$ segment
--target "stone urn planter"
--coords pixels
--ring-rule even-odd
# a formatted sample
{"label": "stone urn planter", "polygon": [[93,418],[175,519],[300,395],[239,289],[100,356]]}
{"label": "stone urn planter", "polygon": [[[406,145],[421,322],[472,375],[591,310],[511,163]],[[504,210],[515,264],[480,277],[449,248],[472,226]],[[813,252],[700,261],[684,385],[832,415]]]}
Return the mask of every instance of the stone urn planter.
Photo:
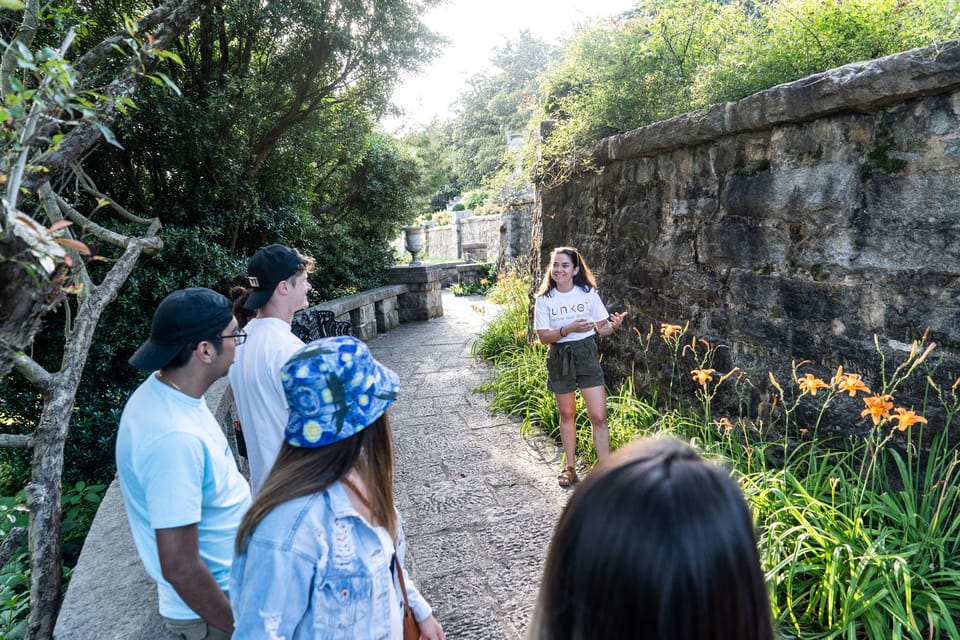
{"label": "stone urn planter", "polygon": [[402,227],[405,243],[405,249],[411,254],[412,258],[410,265],[420,265],[421,263],[418,257],[423,249],[425,238],[425,227],[416,225],[408,225]]}

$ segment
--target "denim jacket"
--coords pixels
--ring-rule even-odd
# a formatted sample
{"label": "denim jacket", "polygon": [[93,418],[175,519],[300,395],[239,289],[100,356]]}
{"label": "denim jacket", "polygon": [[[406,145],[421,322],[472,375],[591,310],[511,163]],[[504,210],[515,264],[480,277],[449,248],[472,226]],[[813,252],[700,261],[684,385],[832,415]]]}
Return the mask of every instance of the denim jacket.
{"label": "denim jacket", "polygon": [[[275,508],[260,522],[248,541],[245,550],[233,559],[229,590],[235,623],[234,640],[366,639],[390,640],[390,606],[400,606],[400,590],[395,571],[391,571],[392,557],[385,553],[376,532],[354,509],[341,484],[337,482],[324,492],[289,501]],[[415,618],[420,621],[431,615],[431,609],[405,572],[406,587]],[[403,564],[405,552],[404,533],[400,525],[397,558]]]}

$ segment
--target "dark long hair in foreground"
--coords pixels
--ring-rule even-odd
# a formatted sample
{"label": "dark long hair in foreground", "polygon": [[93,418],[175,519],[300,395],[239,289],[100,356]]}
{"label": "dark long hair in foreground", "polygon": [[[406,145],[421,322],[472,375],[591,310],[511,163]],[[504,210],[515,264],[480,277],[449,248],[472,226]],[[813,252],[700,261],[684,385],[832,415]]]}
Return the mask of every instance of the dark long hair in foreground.
{"label": "dark long hair in foreground", "polygon": [[530,638],[534,640],[607,640],[633,638],[648,640],[770,640],[774,637],[769,597],[760,563],[752,517],[739,486],[724,469],[703,460],[693,449],[673,439],[652,439],[634,442],[613,454],[580,484],[561,516],[549,552]]}

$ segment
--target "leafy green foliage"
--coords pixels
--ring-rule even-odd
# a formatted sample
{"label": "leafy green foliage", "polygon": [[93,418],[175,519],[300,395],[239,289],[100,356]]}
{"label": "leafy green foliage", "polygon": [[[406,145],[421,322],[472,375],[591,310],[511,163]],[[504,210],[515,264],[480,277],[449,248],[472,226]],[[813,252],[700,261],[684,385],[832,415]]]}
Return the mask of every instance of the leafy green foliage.
{"label": "leafy green foliage", "polygon": [[450,136],[450,125],[434,119],[432,122],[402,136],[402,142],[405,146],[405,151],[415,160],[418,179],[414,195],[414,208],[417,213],[424,214],[445,208],[448,201],[460,194],[462,190],[458,179],[453,170],[453,154]]}
{"label": "leafy green foliage", "polygon": [[18,640],[24,637],[27,620],[29,613],[29,582],[28,557],[26,551],[12,558],[0,571],[0,637],[10,640]]}
{"label": "leafy green foliage", "polygon": [[455,149],[455,167],[463,185],[468,188],[481,187],[504,166],[511,164],[507,144],[507,136],[512,133],[521,133],[526,130],[535,101],[536,78],[546,67],[553,54],[553,48],[545,43],[534,38],[526,31],[522,31],[516,40],[506,42],[503,47],[497,48],[491,61],[500,73],[479,73],[469,80],[469,89],[458,101],[458,114],[453,123],[453,141]]}
{"label": "leafy green foliage", "polygon": [[[71,485],[65,485],[61,498],[62,518],[62,545],[64,556],[65,573],[75,564],[87,532],[91,525],[97,509],[103,497],[106,485],[89,485],[81,481]],[[29,611],[29,564],[28,555],[25,548],[22,553],[15,554],[7,564],[0,569],[0,638],[12,640],[23,638]],[[28,527],[28,512],[25,495],[21,490],[14,495],[0,497],[0,540],[14,527]]]}
{"label": "leafy green foliage", "polygon": [[88,484],[83,481],[78,481],[72,485],[65,486],[61,500],[62,516],[61,533],[64,558],[66,566],[73,566],[79,556],[85,537],[91,526],[97,510],[102,499],[107,485],[103,484]]}
{"label": "leafy green foliage", "polygon": [[496,285],[497,277],[497,263],[488,263],[475,281],[451,286],[450,289],[456,296],[485,295]]}

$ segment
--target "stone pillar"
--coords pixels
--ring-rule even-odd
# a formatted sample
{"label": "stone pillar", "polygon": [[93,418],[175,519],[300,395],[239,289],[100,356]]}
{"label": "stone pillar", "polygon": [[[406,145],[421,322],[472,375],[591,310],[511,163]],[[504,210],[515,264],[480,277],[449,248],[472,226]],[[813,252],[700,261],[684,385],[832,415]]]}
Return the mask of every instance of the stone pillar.
{"label": "stone pillar", "polygon": [[389,297],[375,303],[375,314],[377,327],[377,331],[381,333],[385,333],[397,327],[400,321],[399,318],[398,306],[396,297]]}
{"label": "stone pillar", "polygon": [[419,321],[427,320],[442,316],[443,312],[441,294],[441,282],[444,269],[442,265],[421,265],[416,267],[410,266],[402,266],[389,269],[389,284],[405,284],[408,288],[408,292],[398,298],[398,312],[400,322]]}
{"label": "stone pillar", "polygon": [[367,304],[350,311],[349,315],[349,319],[352,325],[352,335],[357,338],[364,341],[368,341],[377,336],[378,326],[375,314],[375,304]]}

